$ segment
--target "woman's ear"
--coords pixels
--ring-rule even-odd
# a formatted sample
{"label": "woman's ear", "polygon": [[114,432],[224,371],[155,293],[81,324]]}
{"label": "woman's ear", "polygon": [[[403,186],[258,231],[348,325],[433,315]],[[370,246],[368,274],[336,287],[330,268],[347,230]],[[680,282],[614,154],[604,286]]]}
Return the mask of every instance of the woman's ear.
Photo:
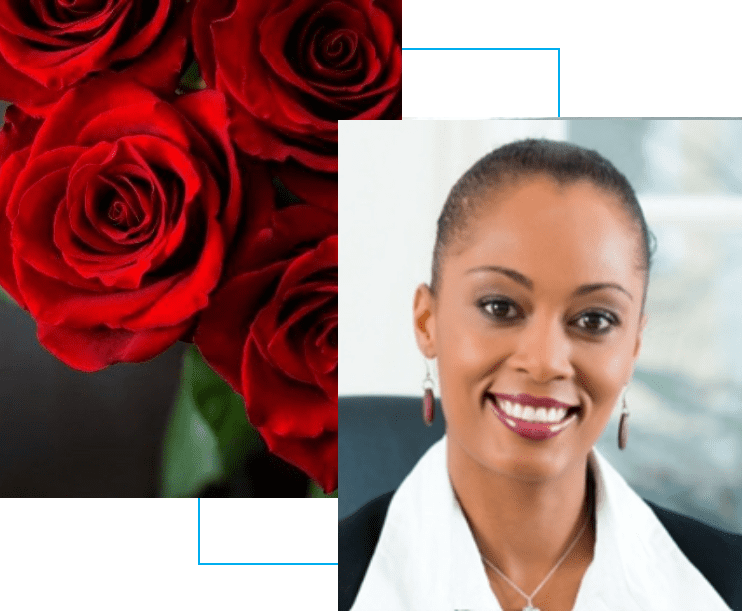
{"label": "woman's ear", "polygon": [[417,344],[421,352],[426,358],[431,359],[436,357],[435,340],[435,322],[434,311],[435,301],[430,289],[426,284],[420,284],[416,289],[413,308],[414,318],[414,327]]}

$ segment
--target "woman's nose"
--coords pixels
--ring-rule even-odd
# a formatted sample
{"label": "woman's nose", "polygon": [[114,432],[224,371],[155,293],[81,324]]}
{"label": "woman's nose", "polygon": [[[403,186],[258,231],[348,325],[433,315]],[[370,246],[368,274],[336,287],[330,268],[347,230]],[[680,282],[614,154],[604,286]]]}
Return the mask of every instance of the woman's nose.
{"label": "woman's nose", "polygon": [[573,375],[573,369],[571,363],[572,344],[560,321],[542,316],[533,316],[518,335],[516,349],[510,358],[511,366],[520,371],[526,373],[537,383],[545,383],[555,379],[567,379]]}

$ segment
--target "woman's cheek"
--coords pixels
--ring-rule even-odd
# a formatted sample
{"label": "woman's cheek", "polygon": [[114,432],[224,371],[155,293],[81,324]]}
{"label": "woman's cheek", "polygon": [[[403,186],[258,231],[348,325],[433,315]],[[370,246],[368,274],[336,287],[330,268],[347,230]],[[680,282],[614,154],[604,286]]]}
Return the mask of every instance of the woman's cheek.
{"label": "woman's cheek", "polygon": [[441,392],[456,394],[448,399],[459,401],[464,396],[468,397],[473,390],[480,388],[481,382],[489,372],[491,372],[501,350],[500,342],[490,336],[486,335],[466,324],[447,324],[438,351],[438,362]]}
{"label": "woman's cheek", "polygon": [[627,360],[615,346],[601,345],[584,348],[575,355],[575,366],[578,372],[578,378],[590,396],[595,405],[614,405],[631,374],[631,369],[627,367]]}

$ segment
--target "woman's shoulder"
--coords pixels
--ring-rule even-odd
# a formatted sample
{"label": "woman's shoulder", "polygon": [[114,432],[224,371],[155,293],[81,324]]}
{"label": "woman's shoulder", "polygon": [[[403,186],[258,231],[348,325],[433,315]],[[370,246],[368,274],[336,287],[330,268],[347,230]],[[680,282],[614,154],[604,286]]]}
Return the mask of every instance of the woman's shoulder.
{"label": "woman's shoulder", "polygon": [[688,559],[704,576],[732,608],[742,610],[742,535],[731,533],[711,526],[702,522],[661,507],[649,501],[645,500],[677,545]]}
{"label": "woman's shoulder", "polygon": [[373,499],[353,514],[339,522],[338,533],[338,594],[338,611],[347,611],[352,606],[376,547],[386,515],[389,504],[394,491],[392,491]]}
{"label": "woman's shoulder", "polygon": [[[733,610],[742,611],[742,539],[742,535],[731,533],[711,526],[700,521],[664,508],[645,500],[665,529],[691,563],[698,569]],[[339,583],[339,611],[348,611],[352,606],[376,547],[394,490],[374,499],[340,522],[338,531]]]}

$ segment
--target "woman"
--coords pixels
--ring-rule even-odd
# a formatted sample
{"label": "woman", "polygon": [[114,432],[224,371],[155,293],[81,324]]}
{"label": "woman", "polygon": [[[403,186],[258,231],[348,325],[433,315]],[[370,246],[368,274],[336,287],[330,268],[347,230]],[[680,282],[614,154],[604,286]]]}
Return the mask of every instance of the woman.
{"label": "woman", "polygon": [[[684,609],[688,611],[742,609],[742,539],[643,502],[593,448],[630,380],[641,346],[651,254],[647,225],[633,191],[623,175],[597,153],[562,143],[528,140],[500,147],[476,163],[453,187],[439,219],[431,284],[418,287],[414,302],[415,334],[423,356],[437,359],[447,435],[427,452],[396,492],[380,497],[340,524],[339,608],[354,610],[488,610],[535,609],[555,611]],[[621,416],[621,442],[626,443],[626,416]]]}

